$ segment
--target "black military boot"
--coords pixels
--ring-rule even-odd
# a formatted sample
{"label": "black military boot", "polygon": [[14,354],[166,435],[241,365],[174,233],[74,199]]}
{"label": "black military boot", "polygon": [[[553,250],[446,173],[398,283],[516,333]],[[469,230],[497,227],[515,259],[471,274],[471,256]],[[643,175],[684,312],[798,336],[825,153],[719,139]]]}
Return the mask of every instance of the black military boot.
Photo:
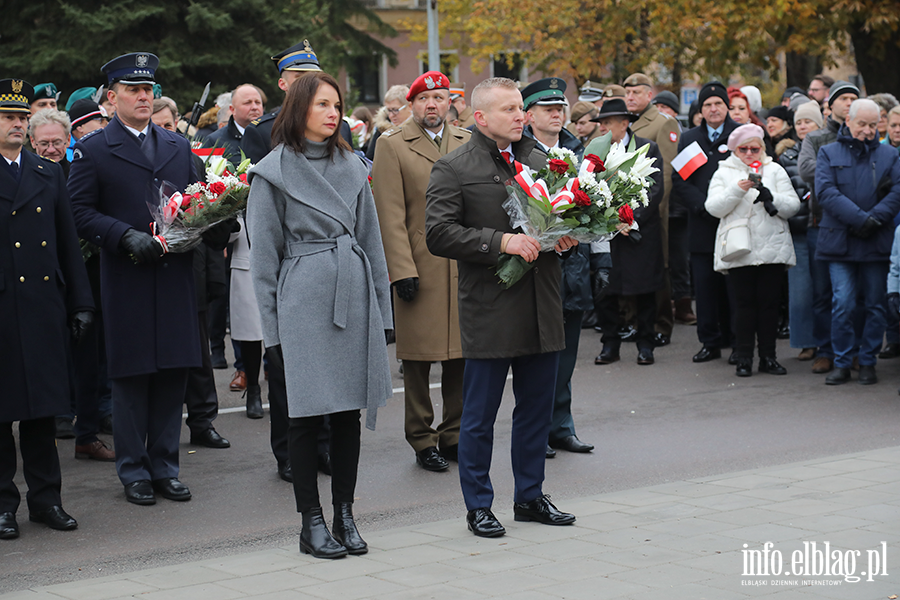
{"label": "black military boot", "polygon": [[348,555],[348,550],[335,539],[328,530],[324,520],[321,506],[302,512],[302,528],[299,543],[301,553],[306,553],[318,558],[336,559]]}
{"label": "black military boot", "polygon": [[352,503],[341,503],[334,506],[334,513],[333,532],[335,539],[344,545],[350,555],[359,555],[367,553],[367,544],[361,537],[356,526],[352,512]]}

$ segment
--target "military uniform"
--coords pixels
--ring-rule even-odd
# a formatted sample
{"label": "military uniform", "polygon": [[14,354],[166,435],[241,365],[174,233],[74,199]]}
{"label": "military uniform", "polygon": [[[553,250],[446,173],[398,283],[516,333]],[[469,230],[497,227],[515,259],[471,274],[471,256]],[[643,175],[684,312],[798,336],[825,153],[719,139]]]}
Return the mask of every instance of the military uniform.
{"label": "military uniform", "polygon": [[[457,295],[458,272],[455,261],[432,255],[425,242],[425,195],[432,167],[441,157],[466,143],[471,135],[469,131],[447,125],[442,128],[440,148],[413,118],[383,134],[376,150],[372,174],[375,199],[391,282],[397,282],[409,278],[418,278],[419,289],[411,303],[400,299],[395,292],[394,306],[397,357],[403,360],[406,414],[405,423],[406,439],[416,452],[440,445],[441,449],[454,447],[458,444],[460,418],[462,411],[462,377],[464,364],[460,340]],[[428,387],[430,366],[433,361],[442,361],[443,414],[441,424],[432,429],[434,410]]]}
{"label": "military uniform", "polygon": [[[16,471],[16,449],[11,423],[19,421],[19,440],[25,480],[28,486],[27,503],[32,519],[39,519],[52,507],[61,508],[61,475],[55,440],[54,416],[69,411],[70,389],[68,378],[70,322],[74,315],[93,312],[93,303],[72,216],[63,173],[60,165],[20,149],[17,159],[0,158],[0,313],[0,373],[5,385],[0,400],[0,540],[19,536],[15,516],[21,497],[13,481]],[[0,114],[16,113],[28,117],[32,88],[24,80],[0,80]],[[50,526],[59,529],[74,529],[78,523],[63,513],[67,526],[45,520]]]}

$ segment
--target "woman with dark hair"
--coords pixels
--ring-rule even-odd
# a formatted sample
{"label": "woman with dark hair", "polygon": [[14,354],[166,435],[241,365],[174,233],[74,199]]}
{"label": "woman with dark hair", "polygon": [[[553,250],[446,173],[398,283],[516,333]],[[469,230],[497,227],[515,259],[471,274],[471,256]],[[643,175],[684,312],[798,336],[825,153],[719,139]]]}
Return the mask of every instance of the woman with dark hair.
{"label": "woman with dark hair", "polygon": [[[310,73],[292,83],[272,131],[273,150],[250,172],[251,188],[247,211],[251,271],[259,307],[265,345],[271,357],[284,363],[290,422],[289,447],[297,509],[302,515],[300,551],[321,558],[335,558],[368,551],[355,525],[352,512],[360,449],[360,410],[367,409],[366,427],[374,429],[377,409],[393,394],[384,332],[392,327],[389,282],[375,206],[364,165],[340,135],[343,103],[337,82],[329,74]],[[333,528],[329,533],[320,504],[317,483],[317,434],[328,414],[331,434]]]}

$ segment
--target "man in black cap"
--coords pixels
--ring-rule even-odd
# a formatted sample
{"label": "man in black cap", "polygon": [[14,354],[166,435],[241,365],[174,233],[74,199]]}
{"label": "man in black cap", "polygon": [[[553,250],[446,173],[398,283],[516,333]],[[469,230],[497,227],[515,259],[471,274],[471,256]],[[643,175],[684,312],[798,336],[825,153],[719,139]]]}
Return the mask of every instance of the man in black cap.
{"label": "man in black cap", "polygon": [[0,314],[0,375],[5,383],[0,399],[0,539],[14,539],[20,534],[15,516],[21,497],[13,480],[16,473],[16,451],[12,423],[19,421],[19,439],[30,519],[58,530],[74,530],[78,523],[61,508],[61,475],[55,439],[54,416],[69,410],[68,357],[70,334],[76,343],[92,320],[93,305],[72,216],[61,166],[22,149],[25,141],[33,87],[21,79],[0,80],[0,254],[0,264],[5,266],[0,275]]}
{"label": "man in black cap", "polygon": [[[728,115],[729,101],[725,86],[717,81],[706,83],[700,90],[698,101],[703,120],[699,126],[684,132],[678,144],[678,154],[673,162],[672,176],[673,192],[688,210],[690,263],[693,276],[696,300],[697,334],[703,348],[692,358],[695,364],[721,358],[721,349],[732,344],[731,313],[726,276],[713,269],[713,252],[719,220],[708,213],[704,207],[710,181],[719,164],[730,155],[727,145],[728,136],[739,126]],[[691,171],[694,165],[701,162],[700,166]]]}
{"label": "man in black cap", "polygon": [[109,118],[105,110],[96,102],[89,98],[83,98],[75,101],[68,112],[71,123],[71,132],[76,141],[80,140],[84,136],[93,131],[105,127],[108,122]]}
{"label": "man in black cap", "polygon": [[574,152],[579,160],[583,157],[584,147],[576,137],[563,127],[565,122],[565,108],[567,104],[565,93],[567,85],[561,78],[552,77],[542,79],[532,83],[521,90],[528,123],[522,134],[538,141],[537,147],[545,153],[556,147],[565,148]]}
{"label": "man in black cap", "polygon": [[[680,114],[680,103],[678,98],[672,91],[664,90],[657,93],[652,99],[652,104],[656,106],[660,113],[667,115],[672,118],[677,120]],[[680,122],[679,124],[679,130],[681,130]]]}
{"label": "man in black cap", "polygon": [[[159,185],[165,180],[181,191],[197,180],[189,144],[183,137],[151,123],[154,75],[160,61],[155,55],[142,52],[122,55],[102,67],[109,80],[108,97],[117,111],[107,127],[84,137],[75,146],[68,185],[80,237],[101,247],[101,293],[106,330],[109,375],[112,383],[114,435],[117,471],[129,502],[145,505],[156,503],[154,491],[171,500],[190,500],[191,492],[178,479],[178,449],[188,369],[202,364],[191,252],[167,254],[149,232],[147,203],[158,203]],[[204,237],[212,245],[224,247],[232,223],[211,228]]]}
{"label": "man in black cap", "polygon": [[[275,63],[280,75],[277,86],[286,93],[292,83],[309,72],[318,72],[322,71],[316,55],[306,39],[302,42],[285,50],[271,58]],[[247,157],[257,164],[271,149],[271,133],[275,118],[281,110],[280,106],[274,110],[251,122],[244,132],[241,145]],[[341,135],[352,146],[352,137],[349,124],[341,120]]]}

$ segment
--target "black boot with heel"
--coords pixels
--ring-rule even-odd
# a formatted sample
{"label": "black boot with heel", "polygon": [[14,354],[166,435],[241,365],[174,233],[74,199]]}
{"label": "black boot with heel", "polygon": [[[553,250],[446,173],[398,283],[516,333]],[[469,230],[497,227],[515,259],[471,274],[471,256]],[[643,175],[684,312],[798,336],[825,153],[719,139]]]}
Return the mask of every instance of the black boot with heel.
{"label": "black boot with heel", "polygon": [[335,539],[328,530],[324,520],[321,507],[316,507],[302,512],[302,527],[299,544],[301,553],[309,554],[317,558],[333,559],[343,557],[348,554],[348,549]]}
{"label": "black boot with heel", "polygon": [[341,543],[351,555],[359,555],[364,554],[368,551],[367,544],[361,537],[356,526],[352,512],[352,503],[341,503],[334,506],[334,511],[333,534],[337,541]]}

